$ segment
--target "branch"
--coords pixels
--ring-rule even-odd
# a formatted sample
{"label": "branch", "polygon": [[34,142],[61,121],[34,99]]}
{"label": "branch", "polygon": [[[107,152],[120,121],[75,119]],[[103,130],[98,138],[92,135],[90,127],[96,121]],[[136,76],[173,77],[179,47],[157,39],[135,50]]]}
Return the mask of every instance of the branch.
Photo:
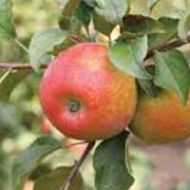
{"label": "branch", "polygon": [[[8,63],[0,63],[0,70],[6,70],[10,69],[15,70],[24,70],[28,69],[28,70],[32,69],[32,66],[30,64],[22,63],[12,63],[14,64]],[[47,65],[41,65],[40,68],[43,69],[47,68]]]}
{"label": "branch", "polygon": [[[160,44],[150,49],[149,50],[145,59],[145,60],[153,56],[153,52],[156,51],[165,51],[170,50],[170,49],[179,47],[186,44],[190,42],[190,34],[185,41],[179,38],[173,40],[162,44]],[[30,64],[20,63],[8,64],[10,63],[0,63],[0,70],[5,70],[10,69],[15,70],[32,69],[32,66]],[[47,65],[41,65],[40,68],[43,69],[47,68]],[[74,35],[72,38],[74,39]]]}
{"label": "branch", "polygon": [[179,47],[186,44],[190,42],[190,34],[185,41],[179,38],[173,40],[162,44],[158,44],[158,45],[150,49],[149,50],[145,59],[145,60],[153,56],[153,52],[156,51],[167,51],[171,49]]}
{"label": "branch", "polygon": [[69,187],[71,183],[72,183],[76,176],[82,164],[85,160],[94,146],[95,144],[95,142],[90,142],[87,146],[83,153],[82,154],[80,158],[75,164],[73,168],[68,176],[64,182],[64,183],[60,188],[59,190],[68,190]]}

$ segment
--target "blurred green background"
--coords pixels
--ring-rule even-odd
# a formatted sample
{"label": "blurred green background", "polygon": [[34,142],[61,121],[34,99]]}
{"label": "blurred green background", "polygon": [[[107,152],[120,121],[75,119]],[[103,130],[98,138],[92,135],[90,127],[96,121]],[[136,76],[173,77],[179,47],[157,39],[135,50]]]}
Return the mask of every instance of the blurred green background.
{"label": "blurred green background", "polygon": [[[0,190],[7,190],[9,179],[8,181],[12,157],[13,158],[28,146],[34,139],[43,134],[42,128],[44,117],[39,102],[38,92],[39,84],[42,73],[31,73],[14,89],[9,102],[0,102],[0,139],[1,143],[0,152]],[[190,190],[190,150],[188,150],[190,144],[188,140],[187,141],[165,146],[150,146],[146,145],[142,142],[131,137],[130,142],[131,146],[130,150],[132,166],[135,178],[137,179],[135,185],[131,188],[134,190]],[[57,1],[47,0],[14,0],[14,7],[13,11],[14,15],[14,20],[18,36],[21,42],[28,47],[32,35],[36,32],[40,30],[57,26],[57,22],[61,12],[60,6]],[[28,56],[16,43],[9,41],[0,41],[0,62],[3,63],[14,63],[12,62],[21,63],[28,62]],[[58,166],[63,164],[73,164],[74,160],[79,156],[81,149],[73,149],[69,150],[64,150],[57,153],[52,157],[45,161],[44,171],[48,170],[48,165]],[[93,171],[91,165],[91,159],[89,158],[82,169],[83,176],[87,184],[93,188]],[[167,6],[171,6],[172,2],[177,8],[181,7],[181,1],[162,1],[159,10],[159,5],[155,12],[155,16],[159,17],[160,13],[168,15],[170,12],[166,10]],[[132,10],[134,13],[139,12],[147,13],[146,7],[144,5],[146,1],[142,0],[134,0],[134,5]],[[64,138],[56,131],[52,134],[57,138]],[[33,182],[29,181],[25,190],[30,190]],[[177,17],[177,13],[173,11],[170,13]]]}

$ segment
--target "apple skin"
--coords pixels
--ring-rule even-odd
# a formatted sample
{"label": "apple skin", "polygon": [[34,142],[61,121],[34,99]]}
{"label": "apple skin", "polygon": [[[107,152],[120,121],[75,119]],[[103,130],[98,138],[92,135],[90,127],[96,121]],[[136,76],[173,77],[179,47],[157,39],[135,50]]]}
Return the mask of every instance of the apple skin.
{"label": "apple skin", "polygon": [[132,119],[136,107],[137,95],[136,83],[134,78],[125,74],[114,67],[107,55],[107,48],[104,46],[88,42],[84,42],[73,46],[60,53],[54,61],[48,67],[42,79],[40,87],[40,98],[42,107],[48,118],[57,129],[67,136],[76,139],[82,139],[86,141],[93,141],[99,139],[106,139],[118,134],[129,124]]}
{"label": "apple skin", "polygon": [[184,139],[190,135],[190,95],[186,105],[183,105],[180,100],[176,93],[168,90],[164,90],[159,93],[157,97],[151,97],[147,95],[140,96],[135,116],[130,127],[133,133],[143,140],[149,143],[155,144],[168,143]]}

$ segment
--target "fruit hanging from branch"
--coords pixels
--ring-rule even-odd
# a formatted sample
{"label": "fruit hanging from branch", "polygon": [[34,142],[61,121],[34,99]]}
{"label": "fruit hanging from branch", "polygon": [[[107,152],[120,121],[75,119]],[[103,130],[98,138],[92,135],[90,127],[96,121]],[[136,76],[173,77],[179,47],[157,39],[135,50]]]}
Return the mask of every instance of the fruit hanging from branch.
{"label": "fruit hanging from branch", "polygon": [[180,99],[177,94],[171,91],[167,90],[162,90],[157,97],[151,97],[145,94],[139,97],[139,101],[137,106],[137,110],[132,123],[131,128],[132,132],[143,140],[152,143],[167,143],[179,140],[183,140],[190,135],[190,97],[186,105],[183,105]]}
{"label": "fruit hanging from branch", "polygon": [[50,64],[43,77],[40,88],[40,97],[42,106],[45,113],[49,119],[61,132],[67,136],[78,139],[82,139],[88,141],[93,141],[99,139],[105,139],[116,135],[124,130],[131,121],[135,111],[137,95],[135,80],[134,78],[123,73],[114,67],[107,55],[107,47],[93,43],[86,42],[75,45],[60,53],[56,59]]}

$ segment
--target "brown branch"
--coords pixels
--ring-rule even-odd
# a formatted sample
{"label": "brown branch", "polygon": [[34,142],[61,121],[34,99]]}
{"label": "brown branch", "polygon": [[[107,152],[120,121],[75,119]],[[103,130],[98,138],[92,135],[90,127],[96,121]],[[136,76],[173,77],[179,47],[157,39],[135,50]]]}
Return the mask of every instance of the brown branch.
{"label": "brown branch", "polygon": [[86,148],[82,154],[80,158],[75,164],[73,167],[73,168],[68,176],[64,182],[64,183],[60,188],[59,190],[68,190],[69,187],[75,178],[82,164],[85,160],[94,146],[95,144],[95,142],[90,142],[87,146]]}
{"label": "brown branch", "polygon": [[145,59],[145,60],[153,56],[154,51],[167,51],[171,49],[179,47],[186,44],[190,42],[190,34],[185,41],[179,38],[173,40],[162,44],[157,44],[159,45],[152,47],[154,48],[149,49],[149,50]]}
{"label": "brown branch", "polygon": [[[157,50],[158,51],[165,51],[170,50],[170,49],[179,47],[186,44],[190,42],[190,34],[185,41],[179,38],[173,40],[162,44],[160,44],[150,49],[149,50],[145,59],[145,60],[153,56],[153,52]],[[17,70],[32,69],[32,67],[31,65],[26,63],[27,64],[23,63],[15,63],[11,64],[7,63],[0,63],[0,70],[9,70],[7,69]],[[40,68],[43,69],[47,68],[47,65],[41,65]],[[72,38],[79,41],[75,36],[72,36]]]}
{"label": "brown branch", "polygon": [[[0,63],[0,70],[6,70],[10,69],[15,70],[23,70],[30,69],[28,70],[32,69],[32,66],[30,64],[24,63],[12,63],[14,64],[8,63]],[[47,65],[41,65],[40,68],[43,69],[47,68]]]}

